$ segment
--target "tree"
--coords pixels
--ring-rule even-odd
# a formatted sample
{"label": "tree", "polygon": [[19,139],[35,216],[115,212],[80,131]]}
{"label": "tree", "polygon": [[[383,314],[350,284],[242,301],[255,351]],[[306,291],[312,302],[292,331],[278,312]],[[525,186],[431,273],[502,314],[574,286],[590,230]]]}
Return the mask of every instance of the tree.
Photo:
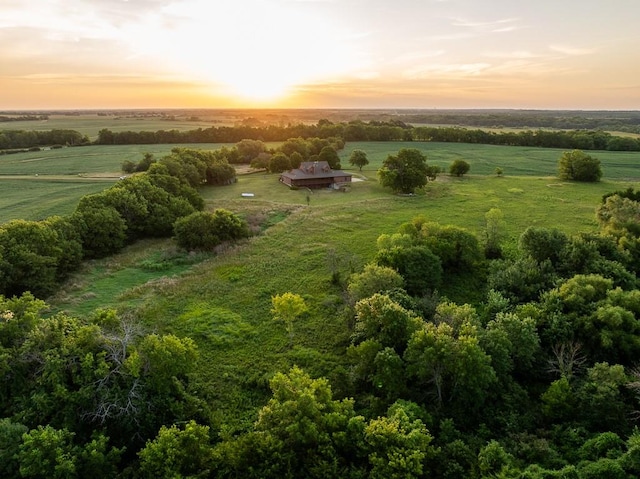
{"label": "tree", "polygon": [[414,193],[415,189],[426,185],[428,169],[425,156],[420,150],[412,148],[404,148],[399,151],[397,155],[389,155],[383,163],[382,168],[378,170],[378,176],[382,186],[389,187],[395,192],[406,194]]}
{"label": "tree", "polygon": [[21,294],[26,291],[31,291],[38,296],[43,297],[53,292],[57,286],[58,272],[58,264],[63,255],[57,232],[47,222],[40,222],[20,220],[13,220],[0,227],[0,294],[10,295]]}
{"label": "tree", "polygon": [[356,317],[355,330],[352,337],[352,343],[357,344],[366,340],[374,339],[384,347],[392,347],[399,355],[403,352],[409,339],[413,333],[419,329],[423,321],[411,311],[407,310],[392,300],[388,295],[376,294],[368,298],[360,300],[356,305]]}
{"label": "tree", "polygon": [[227,241],[234,241],[248,236],[249,232],[247,224],[237,216],[225,209],[216,209],[213,213],[207,212],[195,212],[187,216],[179,218],[174,224],[174,232],[176,241],[180,247],[189,250],[212,250],[221,243]]}
{"label": "tree", "polygon": [[319,153],[318,157],[319,161],[326,161],[332,169],[340,169],[341,167],[339,157],[335,149],[331,146],[325,146]]}
{"label": "tree", "polygon": [[469,271],[474,269],[482,259],[482,254],[477,237],[472,233],[462,228],[452,225],[443,225],[433,222],[422,223],[419,230],[420,238],[420,243],[428,247],[442,262],[442,267],[445,272],[452,272]]}
{"label": "tree", "polygon": [[363,166],[369,165],[369,161],[367,158],[366,152],[360,149],[356,149],[352,151],[349,159],[349,163],[353,166],[357,166],[361,172]]}
{"label": "tree", "polygon": [[111,207],[79,208],[72,214],[71,219],[80,236],[82,244],[83,252],[85,258],[101,258],[120,251],[125,246],[127,225],[125,221],[115,208]]}
{"label": "tree", "polygon": [[293,340],[293,323],[297,318],[308,311],[308,308],[301,296],[290,292],[286,292],[281,295],[272,296],[272,307],[271,312],[275,321],[284,321],[291,343]]}
{"label": "tree", "polygon": [[413,296],[421,296],[432,291],[440,286],[443,272],[441,259],[431,251],[429,247],[422,245],[417,245],[406,247],[393,247],[389,249],[384,249],[378,252],[376,256],[376,261],[382,266],[394,268],[403,278],[406,291]]}
{"label": "tree", "polygon": [[460,177],[467,173],[470,169],[469,163],[461,159],[455,159],[451,164],[449,168],[449,173],[454,176]]}
{"label": "tree", "polygon": [[429,477],[427,460],[435,456],[436,449],[430,444],[433,439],[426,427],[420,419],[410,418],[405,408],[400,404],[394,404],[390,409],[388,415],[371,420],[365,429],[365,440],[370,449],[369,460],[371,467],[368,477],[372,479],[402,478],[407,479]]}
{"label": "tree", "polygon": [[269,172],[274,173],[281,173],[287,171],[291,169],[291,165],[290,158],[285,154],[281,152],[277,152],[269,159],[268,168]]}
{"label": "tree", "polygon": [[221,477],[274,478],[302,478],[365,477],[366,455],[363,433],[365,426],[364,418],[354,415],[353,399],[333,400],[330,386],[326,378],[314,379],[298,367],[294,367],[286,374],[279,372],[269,381],[273,396],[260,411],[254,430],[235,439],[219,444],[216,449]]}
{"label": "tree", "polygon": [[243,139],[235,145],[239,155],[240,163],[250,163],[258,156],[265,151],[265,145],[262,141],[258,140],[247,139]]}
{"label": "tree", "polygon": [[368,298],[376,293],[382,293],[403,287],[403,279],[397,271],[390,267],[382,266],[372,263],[368,263],[364,268],[363,273],[355,273],[350,276],[347,289],[350,299],[354,304],[358,301],[362,299]]}
{"label": "tree", "polygon": [[558,165],[559,178],[562,180],[571,180],[585,182],[599,182],[602,176],[602,172],[599,160],[585,153],[581,150],[574,150],[570,151],[565,151],[560,158]]}
{"label": "tree", "polygon": [[548,259],[555,267],[559,264],[563,257],[564,249],[568,242],[567,236],[561,231],[555,228],[551,229],[529,226],[520,236],[518,244],[520,250],[526,255],[532,258],[538,262],[542,262]]}
{"label": "tree", "polygon": [[441,322],[437,325],[433,323],[424,323],[423,327],[414,333],[408,343],[404,358],[407,363],[407,371],[410,377],[416,380],[415,386],[432,395],[438,407],[453,406],[461,407],[460,412],[465,411],[466,421],[473,417],[470,412],[479,410],[488,393],[488,389],[496,379],[495,372],[491,366],[491,358],[483,350],[479,344],[476,326],[466,321],[456,329],[446,322]]}
{"label": "tree", "polygon": [[174,425],[168,427],[163,425],[153,441],[149,441],[143,449],[139,451],[140,463],[141,477],[173,479],[179,477],[201,477],[212,469],[213,450],[210,444],[209,427],[196,424],[192,419],[181,429]]}
{"label": "tree", "polygon": [[491,208],[485,215],[485,236],[486,240],[485,245],[485,255],[487,258],[494,259],[502,257],[502,252],[501,243],[505,236],[505,227],[506,225],[502,211],[497,208]]}

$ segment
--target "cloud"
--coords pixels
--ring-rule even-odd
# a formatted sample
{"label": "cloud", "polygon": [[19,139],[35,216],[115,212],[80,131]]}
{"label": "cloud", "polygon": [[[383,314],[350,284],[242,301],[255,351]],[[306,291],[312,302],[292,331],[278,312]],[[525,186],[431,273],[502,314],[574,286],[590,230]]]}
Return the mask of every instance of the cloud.
{"label": "cloud", "polygon": [[425,65],[405,70],[402,76],[407,79],[412,80],[439,77],[458,77],[475,76],[480,74],[490,68],[492,64],[480,62],[474,63],[442,64],[433,64]]}
{"label": "cloud", "polygon": [[576,56],[589,55],[594,53],[598,50],[594,48],[584,48],[576,47],[565,45],[559,45],[549,45],[549,49],[550,49],[556,52],[571,56]]}
{"label": "cloud", "polygon": [[[508,24],[512,24],[515,22],[519,21],[519,18],[507,18],[489,21],[471,21],[466,19],[458,18],[453,18],[452,21],[452,25],[458,27],[470,28],[477,29],[489,29],[495,31],[494,29],[499,27],[502,28],[507,28],[502,25]],[[510,25],[508,28],[515,29],[515,27]]]}
{"label": "cloud", "polygon": [[492,51],[484,52],[482,55],[489,58],[494,58],[517,59],[530,59],[539,58],[543,57],[543,55],[535,53],[525,50],[515,50],[513,51]]}

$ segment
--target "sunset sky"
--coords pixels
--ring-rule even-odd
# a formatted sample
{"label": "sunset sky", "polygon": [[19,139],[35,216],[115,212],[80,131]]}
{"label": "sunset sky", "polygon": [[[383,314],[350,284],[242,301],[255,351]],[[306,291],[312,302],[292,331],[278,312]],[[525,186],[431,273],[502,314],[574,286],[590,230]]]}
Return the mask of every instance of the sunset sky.
{"label": "sunset sky", "polygon": [[331,108],[451,108],[640,109],[640,0],[142,0],[0,0],[0,110],[28,109],[234,107]]}

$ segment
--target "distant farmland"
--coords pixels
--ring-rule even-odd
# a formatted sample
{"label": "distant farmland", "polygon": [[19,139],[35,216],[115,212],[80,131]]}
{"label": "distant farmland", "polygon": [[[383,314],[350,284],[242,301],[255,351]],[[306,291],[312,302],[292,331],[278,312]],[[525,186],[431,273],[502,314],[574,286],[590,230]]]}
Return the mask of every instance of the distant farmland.
{"label": "distant farmland", "polygon": [[[119,179],[123,160],[139,161],[145,153],[151,153],[158,158],[169,153],[174,146],[202,149],[218,149],[222,144],[185,144],[181,145],[137,145],[76,147],[6,155],[0,155],[0,185],[3,193],[0,197],[0,222],[18,218],[33,220],[57,214],[69,214],[83,195],[100,191]],[[354,148],[366,151],[370,164],[361,172],[372,182],[377,182],[376,172],[388,154],[396,154],[400,148],[418,148],[426,154],[429,163],[441,166],[444,171],[439,182],[443,181],[450,163],[456,159],[463,159],[472,165],[468,176],[495,176],[495,169],[500,167],[505,177],[556,177],[557,163],[563,150],[551,149],[451,143],[397,142],[351,142],[340,153],[343,168],[358,173],[347,161]],[[640,152],[619,152],[595,151],[589,153],[600,159],[606,182],[632,183],[640,180]],[[261,183],[266,185],[271,200],[292,204],[305,204],[305,197],[298,192],[290,191],[278,184],[276,176],[266,176],[260,172]],[[351,193],[339,201],[359,201],[387,196],[391,193],[370,184],[366,187],[354,187]],[[241,176],[238,189],[256,180]],[[592,187],[592,191],[609,190],[613,187],[601,185]]]}

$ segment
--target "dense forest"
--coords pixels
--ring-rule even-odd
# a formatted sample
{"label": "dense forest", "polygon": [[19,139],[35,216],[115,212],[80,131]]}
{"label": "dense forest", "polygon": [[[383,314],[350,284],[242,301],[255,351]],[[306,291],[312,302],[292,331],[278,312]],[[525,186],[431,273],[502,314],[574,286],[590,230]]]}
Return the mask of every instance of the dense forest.
{"label": "dense forest", "polygon": [[[628,478],[640,476],[640,374],[637,362],[640,352],[640,295],[637,277],[640,267],[640,192],[632,189],[611,192],[594,205],[599,231],[568,236],[558,229],[530,227],[521,233],[516,249],[505,248],[503,219],[499,208],[487,212],[485,234],[480,238],[462,228],[417,217],[377,239],[375,257],[360,271],[331,279],[343,298],[326,319],[345,323],[351,333],[340,354],[346,367],[331,371],[330,377],[314,377],[296,365],[252,386],[257,397],[267,396],[251,424],[231,430],[192,383],[198,347],[194,339],[144,329],[135,316],[103,309],[81,318],[50,311],[44,300],[83,259],[105,257],[144,237],[174,237],[186,249],[207,249],[254,234],[240,218],[228,211],[205,212],[196,187],[223,185],[236,178],[228,157],[248,163],[266,160],[263,142],[243,138],[235,147],[212,152],[178,148],[162,159],[146,156],[139,163],[122,165],[141,174],[124,179],[102,193],[83,197],[73,215],[34,222],[12,221],[0,227],[0,474],[4,477],[176,477],[515,478]],[[276,172],[280,165],[272,159],[334,157],[341,135],[303,139],[297,135],[270,153],[265,168]],[[272,297],[274,315],[292,334],[296,318],[306,315],[304,300],[293,293]],[[466,300],[454,302],[444,291]]]}

